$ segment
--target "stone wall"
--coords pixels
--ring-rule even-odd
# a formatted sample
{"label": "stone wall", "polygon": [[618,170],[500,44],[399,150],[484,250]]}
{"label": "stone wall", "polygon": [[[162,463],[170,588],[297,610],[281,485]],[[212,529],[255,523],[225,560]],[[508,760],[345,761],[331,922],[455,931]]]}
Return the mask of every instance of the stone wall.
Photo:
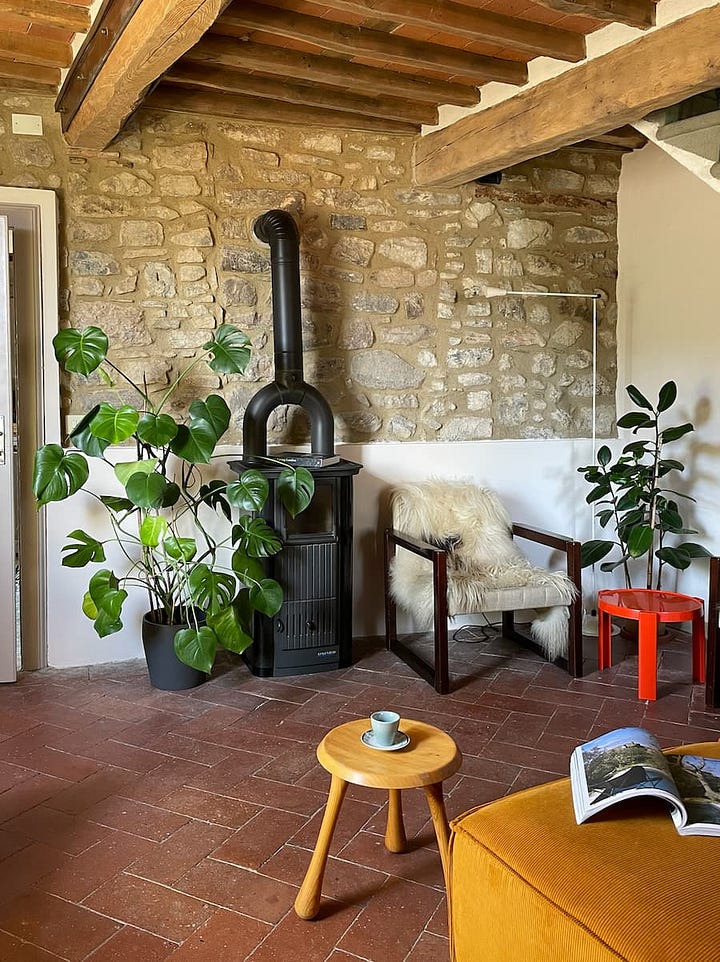
{"label": "stone wall", "polygon": [[[338,441],[568,437],[588,435],[591,409],[591,330],[589,301],[561,298],[485,297],[486,286],[600,293],[598,434],[611,429],[614,416],[615,354],[616,202],[620,155],[609,151],[565,150],[505,172],[501,184],[434,190],[412,186],[410,137],[253,125],[196,116],[141,112],[102,156],[66,148],[49,99],[0,92],[0,184],[51,187],[61,200],[62,317],[75,325],[98,324],[110,335],[114,359],[135,378],[146,377],[151,391],[161,391],[173,373],[185,366],[221,321],[235,322],[253,338],[253,360],[245,377],[219,378],[200,366],[184,383],[177,405],[196,395],[221,390],[234,413],[228,442],[239,443],[244,405],[272,373],[272,323],[268,250],[252,237],[255,216],[274,206],[290,209],[300,222],[306,378],[325,393],[334,411]],[[301,441],[306,429],[304,414],[294,407],[277,410],[270,425],[270,441]],[[65,411],[77,415],[108,389],[98,380],[66,383]],[[44,137],[21,137],[10,134],[10,112],[42,113],[46,127]]]}

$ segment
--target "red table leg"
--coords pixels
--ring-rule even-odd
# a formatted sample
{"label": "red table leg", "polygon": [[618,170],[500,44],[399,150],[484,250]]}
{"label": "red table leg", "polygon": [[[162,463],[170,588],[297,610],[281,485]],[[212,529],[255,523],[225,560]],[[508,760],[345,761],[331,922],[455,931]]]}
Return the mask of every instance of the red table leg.
{"label": "red table leg", "polygon": [[704,625],[703,613],[701,611],[694,613],[692,620],[692,661],[693,683],[704,683],[706,676],[706,649]]}
{"label": "red table leg", "polygon": [[652,612],[639,612],[638,649],[638,697],[642,700],[655,700],[657,695],[657,628],[658,622],[657,615]]}
{"label": "red table leg", "polygon": [[598,668],[602,670],[611,666],[611,617],[609,613],[603,609],[601,602],[598,606]]}

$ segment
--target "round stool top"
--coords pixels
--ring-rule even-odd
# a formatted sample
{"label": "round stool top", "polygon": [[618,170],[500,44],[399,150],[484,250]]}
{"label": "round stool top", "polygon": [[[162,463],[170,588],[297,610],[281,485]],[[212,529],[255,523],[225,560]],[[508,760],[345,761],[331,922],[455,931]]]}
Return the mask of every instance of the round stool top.
{"label": "round stool top", "polygon": [[410,737],[408,747],[395,751],[383,751],[368,747],[361,742],[361,735],[370,728],[369,719],[356,720],[335,728],[322,739],[317,750],[318,760],[327,771],[351,783],[375,788],[400,789],[419,787],[438,783],[458,771],[463,757],[451,736],[428,724],[403,718],[399,729]]}
{"label": "round stool top", "polygon": [[[598,591],[598,603],[606,606],[636,612],[650,612],[658,615],[662,621],[665,614],[670,619],[686,613],[688,618],[695,612],[704,608],[702,599],[678,593],[648,589],[612,589]],[[681,617],[677,620],[686,620]]]}

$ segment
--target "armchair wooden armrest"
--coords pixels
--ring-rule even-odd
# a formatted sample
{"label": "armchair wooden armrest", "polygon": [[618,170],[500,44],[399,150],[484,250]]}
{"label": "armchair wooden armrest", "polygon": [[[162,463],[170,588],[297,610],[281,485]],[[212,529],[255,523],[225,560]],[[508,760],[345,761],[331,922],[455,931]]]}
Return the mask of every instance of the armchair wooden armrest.
{"label": "armchair wooden armrest", "polygon": [[717,709],[720,705],[720,660],[717,649],[720,632],[718,621],[720,614],[720,557],[715,556],[710,558],[708,602],[707,609],[708,624],[707,631],[706,701],[706,708],[711,709]]}

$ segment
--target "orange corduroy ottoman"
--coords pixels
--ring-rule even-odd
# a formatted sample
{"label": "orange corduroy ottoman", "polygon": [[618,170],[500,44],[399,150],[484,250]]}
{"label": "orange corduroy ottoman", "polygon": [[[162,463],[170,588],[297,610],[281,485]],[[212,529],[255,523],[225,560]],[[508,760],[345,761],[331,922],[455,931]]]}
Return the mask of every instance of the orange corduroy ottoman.
{"label": "orange corduroy ottoman", "polygon": [[[466,813],[452,822],[450,889],[452,940],[456,962],[720,962],[720,837],[682,837],[677,834],[666,805],[657,800],[637,800],[619,804],[580,826],[575,824],[569,778],[517,793]],[[681,753],[720,757],[719,742],[682,747]]]}

